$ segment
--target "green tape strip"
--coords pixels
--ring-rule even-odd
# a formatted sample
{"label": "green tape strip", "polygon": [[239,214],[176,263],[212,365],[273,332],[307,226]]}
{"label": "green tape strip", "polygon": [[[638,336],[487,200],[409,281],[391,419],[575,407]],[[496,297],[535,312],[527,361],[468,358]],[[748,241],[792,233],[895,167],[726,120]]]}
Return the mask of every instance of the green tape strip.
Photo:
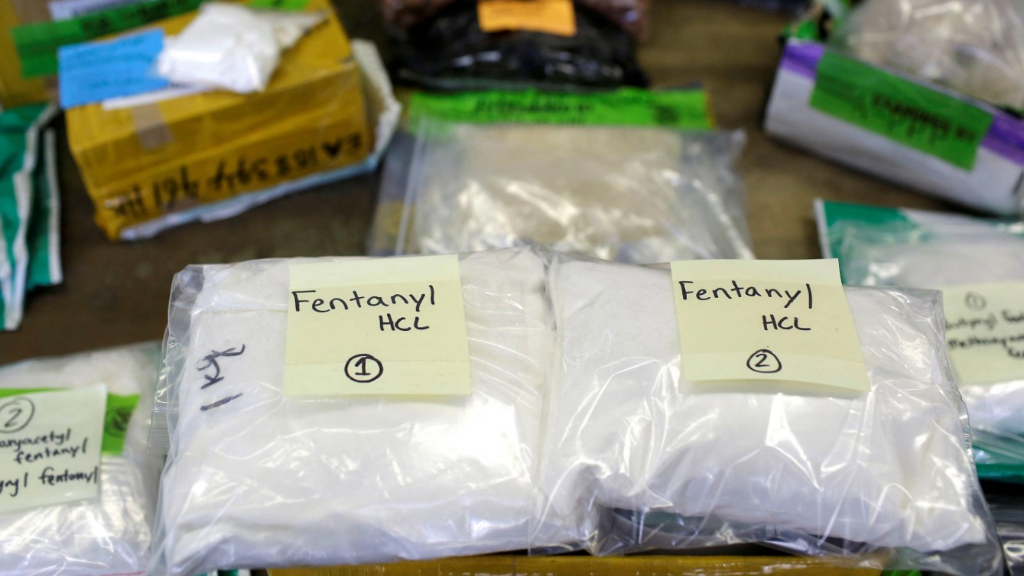
{"label": "green tape strip", "polygon": [[13,27],[11,33],[19,56],[22,62],[22,75],[27,78],[57,73],[56,53],[60,46],[88,41],[106,35],[138,27],[148,23],[195,10],[205,0],[152,0],[90,13],[77,18],[63,21],[26,24]]}
{"label": "green tape strip", "polygon": [[820,111],[941,159],[966,170],[973,169],[977,151],[993,120],[992,114],[956,98],[880,70],[861,62],[827,51],[820,62],[817,71],[817,78],[809,105]]}
{"label": "green tape strip", "polygon": [[445,121],[479,123],[529,123],[552,124],[653,126],[681,129],[708,129],[713,127],[706,93],[702,90],[654,91],[625,88],[612,92],[584,94],[526,91],[494,91],[445,94],[414,93],[410,103],[409,116],[414,123],[425,116]]}
{"label": "green tape strip", "polygon": [[[111,455],[122,455],[128,426],[132,415],[140,399],[140,395],[120,395],[108,393],[107,397],[102,446],[102,452]],[[67,389],[55,388],[39,388],[35,389],[0,389],[0,399],[7,397],[44,392],[61,391]]]}
{"label": "green tape strip", "polygon": [[310,0],[252,0],[249,5],[252,8],[281,10],[288,11],[300,11],[305,9]]}

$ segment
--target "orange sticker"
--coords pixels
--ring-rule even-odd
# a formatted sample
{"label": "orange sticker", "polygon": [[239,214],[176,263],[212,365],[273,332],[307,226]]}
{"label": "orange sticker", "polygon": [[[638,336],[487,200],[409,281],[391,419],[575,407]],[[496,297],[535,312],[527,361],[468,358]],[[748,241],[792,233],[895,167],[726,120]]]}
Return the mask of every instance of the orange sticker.
{"label": "orange sticker", "polygon": [[481,29],[485,32],[492,32],[516,30],[528,30],[570,37],[576,35],[576,27],[574,10],[572,0],[479,0],[478,5],[478,17]]}

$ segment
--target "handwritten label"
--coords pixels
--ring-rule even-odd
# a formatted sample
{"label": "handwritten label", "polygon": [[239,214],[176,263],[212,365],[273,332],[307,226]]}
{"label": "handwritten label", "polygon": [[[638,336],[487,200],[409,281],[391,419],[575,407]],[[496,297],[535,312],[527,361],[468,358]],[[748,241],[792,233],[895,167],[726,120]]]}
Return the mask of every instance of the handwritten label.
{"label": "handwritten label", "polygon": [[474,92],[442,93],[413,92],[407,112],[412,123],[424,117],[453,122],[647,126],[704,130],[713,128],[707,93],[700,89],[680,90],[644,90],[627,87],[612,91],[587,93],[494,90]]}
{"label": "handwritten label", "polygon": [[113,98],[141,94],[169,87],[169,81],[154,74],[155,60],[163,48],[164,34],[162,30],[154,30],[108,41],[84,43],[59,48],[59,81],[61,106],[65,109]]}
{"label": "handwritten label", "polygon": [[778,380],[835,387],[858,391],[870,390],[870,386],[859,341],[839,274],[838,260],[748,261],[736,260],[672,262],[673,287],[682,352],[682,374],[690,381]]}
{"label": "handwritten label", "polygon": [[485,32],[528,30],[569,37],[576,35],[576,26],[574,8],[571,0],[479,0],[478,5],[478,19],[481,30]]}
{"label": "handwritten label", "polygon": [[[237,358],[245,354],[247,345],[243,344],[220,350],[212,350],[197,363],[196,369],[203,375],[204,383],[200,385],[200,390],[207,390],[227,380],[226,365],[232,362]],[[226,395],[220,394],[218,389],[214,388],[206,393],[210,395],[209,400],[199,408],[201,412],[206,412],[226,405],[242,397],[244,393],[230,394]]]}
{"label": "handwritten label", "polygon": [[965,170],[973,169],[977,151],[994,120],[991,114],[964,101],[880,70],[870,65],[826,51],[818,66],[816,81],[810,102],[811,107],[946,161]]}
{"label": "handwritten label", "polygon": [[961,383],[965,385],[982,384],[1024,379],[1024,282],[1002,282],[949,287],[942,289],[946,320],[947,346],[951,361]]}
{"label": "handwritten label", "polygon": [[98,497],[101,445],[103,440],[106,393],[104,385],[68,390],[37,392],[0,397],[0,513]]}
{"label": "handwritten label", "polygon": [[456,255],[446,255],[321,263],[300,263],[291,265],[285,369],[285,394],[291,396],[402,395],[467,395],[471,393],[468,347],[458,260]]}

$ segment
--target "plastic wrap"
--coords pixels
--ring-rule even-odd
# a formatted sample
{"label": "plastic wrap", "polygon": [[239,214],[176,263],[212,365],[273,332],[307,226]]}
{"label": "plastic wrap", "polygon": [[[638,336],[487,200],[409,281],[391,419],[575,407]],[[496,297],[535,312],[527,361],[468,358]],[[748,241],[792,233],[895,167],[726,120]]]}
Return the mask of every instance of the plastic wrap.
{"label": "plastic wrap", "polygon": [[[938,293],[871,289],[846,290],[873,388],[857,396],[797,394],[763,386],[722,392],[698,391],[692,383],[680,381],[680,349],[669,271],[560,257],[550,265],[549,288],[560,343],[548,401],[541,482],[551,499],[546,511],[556,517],[574,514],[580,537],[599,555],[655,549],[683,549],[756,541],[803,554],[855,554],[892,549],[888,568],[936,569],[964,575],[997,573],[1001,560],[991,517],[984,503],[971,458],[967,417],[946,360]],[[552,542],[540,526],[536,540]]]}
{"label": "plastic wrap", "polygon": [[106,576],[138,574],[146,569],[161,460],[147,452],[147,439],[153,387],[159,362],[159,347],[155,342],[58,358],[27,361],[0,368],[0,389],[72,388],[106,384],[108,393],[140,396],[140,401],[129,422],[122,456],[102,454],[99,498],[20,511],[0,515],[0,572],[7,576]]}
{"label": "plastic wrap", "polygon": [[622,86],[647,86],[648,79],[636,61],[633,36],[599,13],[579,3],[574,5],[576,33],[568,37],[525,30],[485,32],[480,28],[476,2],[454,2],[440,9],[430,17],[406,29],[394,31],[393,52],[397,69],[396,79],[445,90],[515,87],[532,87],[554,89],[604,89]]}
{"label": "plastic wrap", "polygon": [[177,36],[166,41],[157,64],[159,74],[176,84],[215,87],[243,93],[264,91],[281,58],[281,53],[291,47],[310,29],[326,19],[322,13],[285,13],[258,11],[242,6],[217,2],[212,2],[201,6],[198,16]]}
{"label": "plastic wrap", "polygon": [[[163,477],[158,528],[157,569],[184,576],[207,570],[235,566],[282,567],[300,565],[356,564],[479,554],[525,548],[538,503],[535,474],[540,437],[542,391],[554,338],[544,295],[544,261],[528,249],[466,255],[460,260],[473,392],[469,397],[300,399],[283,396],[283,377],[290,260],[264,260],[231,265],[189,267],[175,277],[165,347],[165,378],[157,394],[169,401],[170,451]],[[214,351],[235,350],[221,365],[223,382],[204,390],[203,360]]]}
{"label": "plastic wrap", "polygon": [[[557,250],[601,258],[643,263],[695,258],[753,258],[745,216],[743,187],[732,163],[745,141],[740,132],[682,132],[658,128],[555,125],[480,125],[423,120],[414,139],[396,143],[386,162],[376,224],[369,248],[370,254],[466,252],[531,244],[546,244]],[[378,229],[388,226],[398,229],[394,236]]]}
{"label": "plastic wrap", "polygon": [[868,0],[851,14],[834,35],[832,42],[871,63],[892,67],[947,86],[988,102],[1018,110],[1024,108],[1024,4],[1014,0]]}
{"label": "plastic wrap", "polygon": [[[823,247],[827,256],[838,257],[845,284],[854,285],[923,288],[943,288],[957,285],[1004,281],[1024,281],[1024,223],[918,211],[860,207],[858,212],[851,212],[847,205],[818,202],[817,209]],[[1019,379],[960,387],[967,405],[972,426],[1024,436],[1024,368]]]}
{"label": "plastic wrap", "polygon": [[56,107],[45,104],[37,104],[6,110],[0,116],[0,330],[16,330],[22,321],[27,290],[60,282],[59,242],[59,224],[47,218],[58,200],[55,194],[55,178],[50,178],[55,162],[52,146],[48,147],[40,130],[56,115]]}
{"label": "plastic wrap", "polygon": [[1024,576],[1024,502],[1019,495],[1015,497],[1007,495],[991,495],[990,502],[992,512],[996,522],[998,533],[1002,543],[1009,576]]}

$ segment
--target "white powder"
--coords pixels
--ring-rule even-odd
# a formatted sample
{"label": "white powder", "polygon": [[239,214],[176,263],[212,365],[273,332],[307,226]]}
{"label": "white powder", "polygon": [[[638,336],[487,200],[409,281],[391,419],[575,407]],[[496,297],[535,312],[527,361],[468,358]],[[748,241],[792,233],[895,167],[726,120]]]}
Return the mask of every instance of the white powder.
{"label": "white powder", "polygon": [[1019,109],[1024,107],[1024,7],[1018,0],[870,0],[856,10],[838,31],[837,42],[859,57],[873,63],[893,67],[948,86],[975,97],[999,105]]}
{"label": "white powder", "polygon": [[159,459],[148,454],[149,410],[159,357],[159,345],[153,343],[57,358],[28,361],[0,368],[0,389],[75,388],[105,384],[108,392],[121,395],[139,394],[141,399],[127,428],[123,456],[102,455],[98,499],[43,507],[0,515],[0,572],[6,576],[108,576],[141,573],[147,566],[160,463]]}
{"label": "white powder", "polygon": [[211,2],[203,5],[195,19],[176,37],[165,40],[165,46],[158,59],[157,66],[159,75],[178,85],[216,87],[240,93],[258,92],[266,88],[283,52],[292,46],[308,31],[325,19],[323,13],[286,13],[253,10],[239,5]]}
{"label": "white powder", "polygon": [[[291,399],[282,395],[289,260],[266,260],[227,266],[192,267],[178,276],[176,306],[186,306],[190,327],[169,329],[180,371],[172,375],[180,416],[172,431],[172,447],[162,486],[161,549],[171,574],[188,576],[220,567],[356,564],[488,553],[528,548],[528,533],[538,503],[535,474],[540,438],[541,391],[550,362],[553,336],[543,292],[544,262],[528,249],[468,255],[460,261],[473,387],[472,396],[420,400],[381,398]],[[245,353],[222,360],[224,381],[206,389],[198,367],[209,353],[245,346]],[[212,400],[240,396],[221,406],[202,411]],[[190,279],[203,281],[198,293],[189,291]]]}
{"label": "white powder", "polygon": [[[934,289],[965,284],[1024,280],[1024,238],[1000,232],[989,226],[986,231],[980,232],[929,237],[919,242],[899,237],[859,237],[854,229],[849,231],[842,258],[844,277],[851,283],[875,286],[899,286]],[[961,391],[968,408],[971,424],[1024,436],[1024,371],[1017,379],[985,385],[962,386]]]}
{"label": "white powder", "polygon": [[409,203],[414,223],[408,228],[410,251],[431,254],[476,251],[534,244],[546,245],[560,251],[607,259],[643,263],[696,258],[752,258],[744,210],[742,184],[732,164],[744,143],[742,133],[706,132],[685,133],[661,128],[583,126],[442,124],[418,140],[404,196]]}
{"label": "white powder", "polygon": [[581,538],[596,533],[598,553],[610,542],[633,550],[650,547],[652,542],[628,533],[610,534],[597,525],[598,507],[679,514],[688,517],[686,534],[667,539],[670,546],[684,548],[747,541],[793,542],[802,535],[821,551],[826,537],[865,543],[872,547],[909,547],[920,552],[943,551],[970,544],[980,545],[969,557],[973,568],[995,566],[997,552],[968,449],[960,402],[953,385],[936,316],[937,294],[861,289],[846,290],[872,384],[870,393],[855,397],[758,392],[696,392],[690,383],[680,381],[680,350],[669,272],[615,264],[561,260],[552,265],[549,282],[562,348],[549,400],[542,485],[552,496],[549,514],[567,516],[581,507],[590,512],[577,515]]}

